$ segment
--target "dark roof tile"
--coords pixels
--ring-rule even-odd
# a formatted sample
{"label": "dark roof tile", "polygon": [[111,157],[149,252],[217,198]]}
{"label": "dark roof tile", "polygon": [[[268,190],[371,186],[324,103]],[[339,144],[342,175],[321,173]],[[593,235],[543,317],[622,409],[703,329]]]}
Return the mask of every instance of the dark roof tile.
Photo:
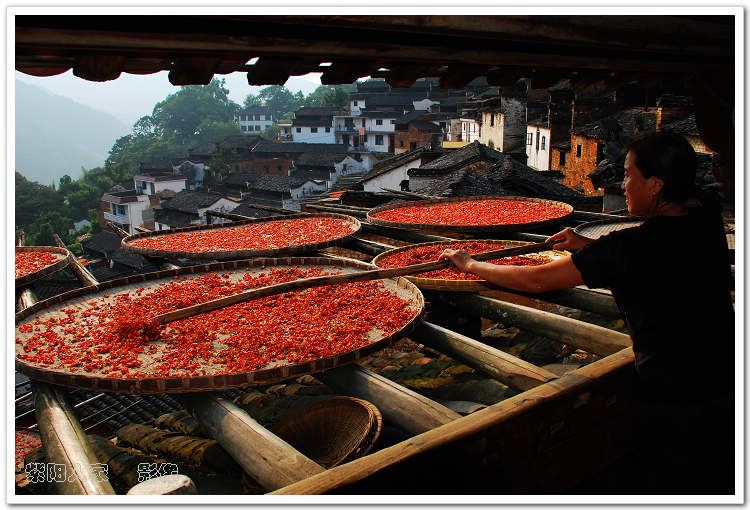
{"label": "dark roof tile", "polygon": [[304,143],[300,142],[274,142],[263,140],[254,147],[252,152],[257,153],[297,153],[316,152],[339,153],[347,153],[347,146],[344,144]]}
{"label": "dark roof tile", "polygon": [[197,214],[199,209],[207,208],[223,197],[220,193],[182,190],[171,199],[163,205],[163,208],[188,213],[192,213]]}
{"label": "dark roof tile", "polygon": [[172,227],[192,226],[192,221],[199,219],[198,213],[190,213],[167,209],[154,208],[154,221]]}

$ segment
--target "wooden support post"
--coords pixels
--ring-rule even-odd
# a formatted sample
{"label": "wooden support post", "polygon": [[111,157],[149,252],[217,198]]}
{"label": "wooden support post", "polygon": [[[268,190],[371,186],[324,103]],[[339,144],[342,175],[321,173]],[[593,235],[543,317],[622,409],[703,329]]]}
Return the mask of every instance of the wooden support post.
{"label": "wooden support post", "polygon": [[633,345],[631,338],[627,335],[605,328],[555,314],[478,295],[460,295],[455,293],[441,298],[457,308],[463,313],[492,319],[507,325],[513,325],[527,331],[559,341],[580,349],[602,356],[606,356]]}
{"label": "wooden support post", "polygon": [[414,339],[464,363],[482,373],[518,390],[524,391],[558,378],[555,374],[483,343],[429,322],[423,321],[412,335]]}
{"label": "wooden support post", "polygon": [[357,263],[362,263],[363,261],[357,259],[329,253],[322,251],[314,252],[314,256],[335,259],[344,260]]}
{"label": "wooden support post", "polygon": [[381,412],[385,420],[394,424],[410,434],[419,434],[459,418],[459,414],[446,407],[384,377],[356,365],[349,365],[314,375],[321,381],[351,396],[372,402]]}
{"label": "wooden support post", "polygon": [[34,403],[36,418],[48,461],[55,464],[55,483],[52,484],[60,494],[116,494],[105,476],[97,476],[94,465],[99,463],[85,433],[59,389],[46,384],[33,382],[32,387],[34,394]]}
{"label": "wooden support post", "polygon": [[323,467],[308,458],[263,427],[246,412],[231,402],[213,394],[197,395],[183,394],[178,397],[189,411],[191,411],[206,430],[211,438],[215,439],[237,462],[242,468],[264,487],[270,490],[275,490],[318,473],[325,471]]}
{"label": "wooden support post", "polygon": [[[75,256],[72,256],[70,265],[68,265],[81,282],[84,287],[88,287],[100,284],[93,275],[79,262]],[[65,244],[57,234],[54,234],[54,240],[59,247],[67,249]]]}
{"label": "wooden support post", "polygon": [[151,230],[141,226],[135,226],[134,228],[137,232],[142,233],[150,232]]}
{"label": "wooden support post", "polygon": [[421,233],[398,228],[376,225],[366,222],[362,222],[362,231],[392,238],[411,243],[422,243],[436,241],[447,241],[454,240],[453,238],[426,234]]}
{"label": "wooden support post", "polygon": [[128,237],[130,235],[128,232],[111,222],[107,222],[107,226],[114,232],[119,236],[122,238]]}
{"label": "wooden support post", "polygon": [[391,466],[452,442],[477,436],[491,428],[500,427],[506,423],[511,423],[515,417],[534,409],[541,402],[553,400],[561,396],[584,391],[594,380],[608,376],[616,370],[622,370],[633,363],[634,356],[631,348],[617,353],[578,369],[559,378],[439,427],[345,464],[333,468],[323,473],[275,491],[270,494],[281,495],[323,494],[361,480]]}

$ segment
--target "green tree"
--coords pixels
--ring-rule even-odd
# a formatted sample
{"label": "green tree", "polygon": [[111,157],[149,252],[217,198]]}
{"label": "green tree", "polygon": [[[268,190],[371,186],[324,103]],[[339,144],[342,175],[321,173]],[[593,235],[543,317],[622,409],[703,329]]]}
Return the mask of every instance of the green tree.
{"label": "green tree", "polygon": [[46,212],[25,228],[26,245],[49,246],[55,246],[54,234],[57,233],[66,244],[70,241],[68,231],[73,228],[73,222],[70,218],[62,216],[58,211]]}
{"label": "green tree", "polygon": [[43,185],[34,181],[30,181],[17,171],[15,173],[15,221],[17,226],[22,226],[29,225],[46,212],[50,211],[61,210],[64,204],[63,195],[55,190],[50,186]]}
{"label": "green tree", "polygon": [[244,110],[253,106],[262,106],[262,99],[259,97],[252,94],[248,94],[245,99],[243,105]]}
{"label": "green tree", "polygon": [[269,140],[274,140],[278,135],[281,129],[278,125],[274,124],[265,129],[260,135],[263,138]]}
{"label": "green tree", "polygon": [[257,97],[262,101],[262,105],[269,109],[274,119],[279,119],[289,112],[293,112],[297,109],[298,101],[295,97],[285,86],[274,85],[263,88],[259,93]]}
{"label": "green tree", "polygon": [[226,122],[212,121],[203,121],[198,127],[195,139],[195,146],[211,142],[218,143],[230,136],[242,135],[243,133],[237,124],[233,121]]}
{"label": "green tree", "polygon": [[[236,159],[237,154],[234,148],[227,144],[221,144],[214,155],[207,164],[209,171],[204,176],[204,183],[209,184],[217,184],[230,173],[232,164]],[[208,175],[208,182],[206,182],[206,178]]]}

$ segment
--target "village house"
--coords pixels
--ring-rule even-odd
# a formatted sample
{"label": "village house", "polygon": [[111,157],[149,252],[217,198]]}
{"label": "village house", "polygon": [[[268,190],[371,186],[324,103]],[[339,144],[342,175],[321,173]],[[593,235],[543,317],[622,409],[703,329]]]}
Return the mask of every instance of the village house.
{"label": "village house", "polygon": [[[552,87],[542,91],[530,91],[527,113],[536,117],[528,117],[526,133],[526,144],[527,165],[534,169],[542,171],[565,167],[567,154],[570,146],[570,132],[572,121],[572,105],[574,93],[567,85]],[[540,93],[543,99],[539,101]]]}
{"label": "village house", "polygon": [[312,179],[305,177],[274,175],[257,175],[249,176],[246,182],[247,192],[243,193],[242,199],[254,203],[295,210],[300,210],[300,204],[307,199],[326,191],[326,181],[321,179]]}
{"label": "village house", "polygon": [[421,147],[411,151],[399,154],[378,163],[360,180],[358,184],[363,187],[363,191],[372,192],[381,191],[382,188],[397,189],[413,189],[409,183],[409,177],[407,173],[409,169],[418,167],[424,162],[430,161],[444,154],[444,151],[434,151],[427,147]]}
{"label": "village house", "polygon": [[395,150],[396,154],[414,150],[420,147],[431,147],[440,145],[443,138],[443,130],[437,123],[427,120],[416,119],[396,124],[396,131],[395,138],[396,148]]}
{"label": "village house", "polygon": [[155,206],[153,212],[154,216],[155,230],[164,230],[172,228],[203,224],[207,224],[205,212],[209,210],[228,212],[236,207],[237,203],[224,197],[221,193],[193,191],[184,190],[179,192],[172,199],[162,201],[161,206]]}
{"label": "village house", "polygon": [[526,120],[526,87],[525,82],[520,82],[514,86],[502,88],[492,87],[486,91],[473,101],[480,121],[479,142],[501,152],[523,152],[525,148]]}
{"label": "village house", "polygon": [[141,193],[148,195],[156,195],[166,190],[171,190],[177,192],[186,189],[186,185],[187,179],[184,175],[172,173],[141,173],[137,174],[133,177],[135,185],[135,189]]}
{"label": "village house", "polygon": [[336,143],[336,139],[334,131],[333,116],[341,112],[338,108],[332,108],[303,107],[295,112],[292,122],[292,138],[293,142],[331,144]]}
{"label": "village house", "polygon": [[416,167],[410,168],[407,172],[411,190],[419,190],[437,179],[463,171],[470,173],[478,171],[492,164],[501,157],[501,153],[476,141],[460,149],[448,152],[440,157]]}
{"label": "village house", "polygon": [[253,132],[257,134],[264,131],[274,123],[274,120],[271,112],[266,108],[257,105],[240,110],[236,115],[235,120],[238,124],[243,132]]}
{"label": "village house", "polygon": [[135,227],[144,225],[144,212],[151,207],[151,201],[149,196],[134,189],[131,190],[106,192],[102,195],[100,203],[99,216],[100,223],[110,222],[131,234],[136,234]]}

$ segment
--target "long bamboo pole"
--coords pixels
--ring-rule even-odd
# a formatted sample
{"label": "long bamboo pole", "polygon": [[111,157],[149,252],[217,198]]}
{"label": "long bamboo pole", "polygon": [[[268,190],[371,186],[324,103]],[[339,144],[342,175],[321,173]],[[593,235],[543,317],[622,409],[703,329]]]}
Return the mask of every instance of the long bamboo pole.
{"label": "long bamboo pole", "polygon": [[[80,280],[84,287],[88,287],[100,284],[93,275],[79,262],[75,256],[71,256],[71,261],[70,268]],[[54,234],[53,237],[56,243],[59,247],[67,249],[65,244],[57,234]]]}
{"label": "long bamboo pole", "polygon": [[414,339],[447,355],[460,361],[482,373],[518,390],[524,391],[558,378],[555,374],[483,343],[424,320],[412,335]]}
{"label": "long bamboo pole", "polygon": [[213,395],[198,395],[184,394],[177,398],[192,412],[205,428],[211,438],[215,439],[234,459],[242,468],[264,487],[271,490],[278,489],[326,470],[299,452],[290,445],[266,429],[243,410],[226,399]]}

